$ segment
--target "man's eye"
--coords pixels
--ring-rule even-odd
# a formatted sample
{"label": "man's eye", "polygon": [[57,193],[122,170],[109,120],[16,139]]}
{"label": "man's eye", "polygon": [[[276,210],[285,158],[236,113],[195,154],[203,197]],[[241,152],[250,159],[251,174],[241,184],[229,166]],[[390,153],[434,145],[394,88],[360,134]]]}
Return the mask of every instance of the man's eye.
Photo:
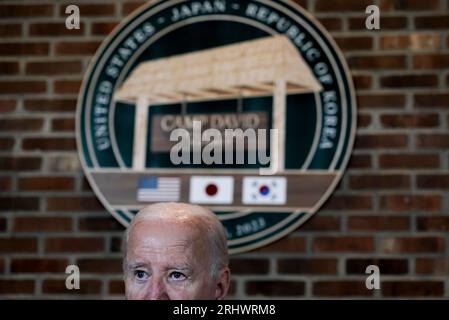
{"label": "man's eye", "polygon": [[135,277],[139,280],[143,280],[147,279],[148,275],[145,271],[141,270],[136,270],[135,273]]}
{"label": "man's eye", "polygon": [[171,273],[170,274],[170,279],[177,281],[185,280],[186,278],[186,277],[183,273],[175,271]]}

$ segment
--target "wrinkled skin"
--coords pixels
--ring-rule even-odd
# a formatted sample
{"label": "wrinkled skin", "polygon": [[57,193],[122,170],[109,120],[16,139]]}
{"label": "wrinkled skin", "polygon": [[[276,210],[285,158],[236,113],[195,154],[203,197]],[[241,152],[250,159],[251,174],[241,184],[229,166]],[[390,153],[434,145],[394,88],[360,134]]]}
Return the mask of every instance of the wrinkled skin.
{"label": "wrinkled skin", "polygon": [[147,221],[143,220],[135,223],[130,233],[127,254],[127,264],[125,275],[126,298],[138,300],[178,300],[223,299],[229,289],[229,269],[225,268],[221,271],[217,279],[212,279],[210,275],[210,252],[207,237],[197,228],[191,225],[183,225],[177,222],[171,223],[156,221]]}

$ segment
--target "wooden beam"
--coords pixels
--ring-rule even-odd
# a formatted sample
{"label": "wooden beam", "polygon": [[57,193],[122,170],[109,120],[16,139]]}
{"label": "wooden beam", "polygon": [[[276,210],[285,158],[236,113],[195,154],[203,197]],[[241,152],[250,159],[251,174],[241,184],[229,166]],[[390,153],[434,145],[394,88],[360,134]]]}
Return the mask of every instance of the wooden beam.
{"label": "wooden beam", "polygon": [[146,165],[147,136],[148,124],[148,117],[150,105],[148,97],[142,96],[138,97],[135,112],[134,142],[133,145],[133,170],[144,170]]}
{"label": "wooden beam", "polygon": [[286,123],[286,84],[285,80],[277,80],[275,84],[273,95],[273,128],[278,130],[278,139],[275,139],[275,141],[271,141],[270,147],[271,167],[272,171],[276,173],[280,173],[284,172],[285,168],[285,143],[286,131],[285,127]]}

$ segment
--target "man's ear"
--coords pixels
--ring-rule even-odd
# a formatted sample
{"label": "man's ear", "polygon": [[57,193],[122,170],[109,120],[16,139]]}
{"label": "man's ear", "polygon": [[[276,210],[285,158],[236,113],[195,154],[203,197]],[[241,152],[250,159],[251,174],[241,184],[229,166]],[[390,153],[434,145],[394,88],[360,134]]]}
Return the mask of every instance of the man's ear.
{"label": "man's ear", "polygon": [[221,270],[217,280],[215,292],[215,299],[217,300],[221,300],[225,298],[229,289],[230,283],[230,271],[228,267],[226,267]]}

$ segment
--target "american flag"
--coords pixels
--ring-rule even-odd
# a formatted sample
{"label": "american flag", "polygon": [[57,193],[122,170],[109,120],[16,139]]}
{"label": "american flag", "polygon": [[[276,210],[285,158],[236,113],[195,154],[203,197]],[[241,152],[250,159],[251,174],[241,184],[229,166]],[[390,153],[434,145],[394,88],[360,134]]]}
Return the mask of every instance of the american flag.
{"label": "american flag", "polygon": [[148,177],[141,177],[139,180],[137,195],[137,200],[140,202],[160,202],[179,201],[180,195],[180,178],[176,177],[163,177],[152,176]]}

